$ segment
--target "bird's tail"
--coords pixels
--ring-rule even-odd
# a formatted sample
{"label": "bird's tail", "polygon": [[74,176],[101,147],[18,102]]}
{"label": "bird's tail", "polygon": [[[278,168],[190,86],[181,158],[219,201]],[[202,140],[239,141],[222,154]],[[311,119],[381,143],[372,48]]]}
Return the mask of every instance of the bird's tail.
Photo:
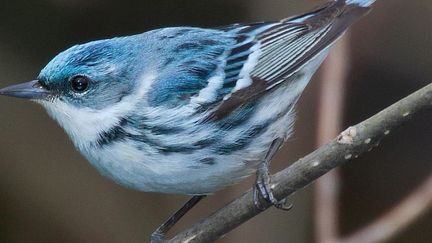
{"label": "bird's tail", "polygon": [[361,7],[368,7],[372,5],[376,0],[345,0],[345,3],[349,5],[357,5]]}

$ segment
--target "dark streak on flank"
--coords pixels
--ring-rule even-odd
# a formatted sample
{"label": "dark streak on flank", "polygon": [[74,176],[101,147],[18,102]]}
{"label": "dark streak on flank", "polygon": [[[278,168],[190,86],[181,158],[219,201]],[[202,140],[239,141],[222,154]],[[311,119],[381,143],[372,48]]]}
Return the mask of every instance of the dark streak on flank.
{"label": "dark streak on flank", "polygon": [[[197,142],[193,144],[180,144],[170,145],[162,143],[156,140],[152,139],[144,133],[138,134],[132,134],[127,132],[125,128],[129,125],[131,125],[126,118],[122,118],[119,124],[104,132],[100,134],[98,139],[95,144],[96,146],[101,147],[107,146],[114,143],[123,141],[128,140],[148,145],[159,152],[164,154],[177,153],[190,154],[197,150],[203,149],[213,145],[216,141],[216,139],[205,139]],[[176,127],[151,126],[147,125],[143,122],[138,128],[144,131],[148,131],[155,135],[163,135],[179,133],[185,130],[184,129]],[[138,150],[143,150],[143,146],[138,146]]]}
{"label": "dark streak on flank", "polygon": [[234,129],[241,125],[247,124],[247,123],[253,116],[255,112],[255,108],[256,102],[252,102],[247,104],[233,112],[228,116],[223,119],[216,122],[216,124],[220,126],[220,128],[226,131]]}
{"label": "dark streak on flank", "polygon": [[202,166],[196,165],[190,165],[192,166],[187,166],[188,169],[198,169],[202,168]]}
{"label": "dark streak on flank", "polygon": [[208,147],[212,145],[218,141],[214,138],[209,138],[207,139],[201,140],[197,142],[194,143],[193,146],[197,146],[196,147],[201,149],[204,148]]}
{"label": "dark streak on flank", "polygon": [[201,159],[197,162],[200,164],[187,166],[187,168],[192,169],[200,169],[204,168],[208,166],[212,166],[216,164],[215,159],[213,158],[208,157],[208,158]]}
{"label": "dark streak on flank", "polygon": [[164,154],[173,153],[178,153],[189,154],[200,148],[194,146],[188,145],[170,145],[162,144],[156,141],[150,139],[145,135],[138,135],[127,133],[121,126],[116,126],[108,131],[101,134],[99,138],[96,143],[98,147],[103,147],[111,144],[115,142],[123,141],[127,139],[148,145],[155,149],[159,152]]}
{"label": "dark streak on flank", "polygon": [[214,165],[216,163],[214,158],[208,157],[206,158],[204,158],[198,161],[201,163],[207,165]]}
{"label": "dark streak on flank", "polygon": [[222,155],[229,154],[236,151],[243,149],[253,141],[253,139],[257,137],[266,131],[268,127],[271,123],[271,121],[268,121],[262,124],[252,126],[252,127],[242,134],[242,136],[234,142],[233,143],[225,144],[217,148],[216,149],[217,153]]}

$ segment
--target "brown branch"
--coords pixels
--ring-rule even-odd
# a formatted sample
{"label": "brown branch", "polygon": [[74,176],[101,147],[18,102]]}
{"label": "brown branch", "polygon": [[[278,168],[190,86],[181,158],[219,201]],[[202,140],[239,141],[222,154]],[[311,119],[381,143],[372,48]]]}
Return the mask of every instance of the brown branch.
{"label": "brown branch", "polygon": [[[371,150],[378,145],[383,138],[400,125],[406,122],[412,117],[420,112],[432,107],[432,83],[412,94],[366,120],[345,130],[339,136],[293,164],[287,168],[275,174],[272,178],[274,194],[279,199],[285,198],[294,192],[304,187],[332,169]],[[180,233],[168,242],[208,242],[216,240],[236,227],[253,217],[262,212],[255,207],[253,203],[253,199],[252,190],[249,190],[241,196],[231,202],[208,217],[195,224],[190,228]],[[266,208],[272,206],[261,199],[261,205]]]}

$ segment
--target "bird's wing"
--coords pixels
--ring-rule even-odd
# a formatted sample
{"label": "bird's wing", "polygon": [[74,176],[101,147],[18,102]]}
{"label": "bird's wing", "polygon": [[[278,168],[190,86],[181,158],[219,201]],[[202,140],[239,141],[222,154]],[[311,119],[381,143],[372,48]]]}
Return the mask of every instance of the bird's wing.
{"label": "bird's wing", "polygon": [[[290,78],[294,74],[312,59],[334,42],[354,21],[369,11],[369,8],[356,6],[346,5],[344,1],[334,1],[312,12],[278,22],[272,22],[248,24],[238,24],[222,27],[196,39],[188,44],[191,50],[186,53],[187,59],[177,66],[177,70],[198,73],[196,81],[192,82],[197,87],[190,89],[185,89],[191,92],[186,96],[189,102],[197,104],[205,110],[211,110],[209,118],[214,119],[222,119],[236,109],[261,96],[282,83],[289,82]],[[181,94],[183,89],[177,89],[175,95]],[[191,84],[189,75],[187,85]],[[182,77],[178,76],[181,84]]]}

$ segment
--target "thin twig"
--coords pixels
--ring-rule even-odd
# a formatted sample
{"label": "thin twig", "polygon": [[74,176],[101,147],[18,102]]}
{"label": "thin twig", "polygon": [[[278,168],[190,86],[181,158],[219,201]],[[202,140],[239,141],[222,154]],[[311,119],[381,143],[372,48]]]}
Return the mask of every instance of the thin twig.
{"label": "thin twig", "polygon": [[[358,124],[347,129],[336,138],[293,164],[287,168],[275,174],[272,178],[273,185],[272,188],[276,198],[281,199],[304,187],[332,169],[371,150],[378,145],[382,139],[392,131],[418,113],[432,107],[432,83],[412,94],[389,107],[368,119]],[[254,206],[252,190],[247,190],[243,195],[231,202],[208,217],[195,224],[190,228],[180,233],[170,240],[170,242],[208,242],[216,240],[236,227],[253,217],[262,212]],[[266,208],[272,206],[261,199],[261,205]]]}
{"label": "thin twig", "polygon": [[[347,75],[349,66],[349,36],[347,32],[342,39],[338,42],[323,65],[320,79],[321,83],[318,113],[317,146],[320,146],[335,137],[342,128],[344,96],[345,96],[345,79]],[[338,168],[319,178],[315,184],[314,191],[314,229],[316,242],[321,243],[333,242],[339,235],[339,204],[340,174]]]}

